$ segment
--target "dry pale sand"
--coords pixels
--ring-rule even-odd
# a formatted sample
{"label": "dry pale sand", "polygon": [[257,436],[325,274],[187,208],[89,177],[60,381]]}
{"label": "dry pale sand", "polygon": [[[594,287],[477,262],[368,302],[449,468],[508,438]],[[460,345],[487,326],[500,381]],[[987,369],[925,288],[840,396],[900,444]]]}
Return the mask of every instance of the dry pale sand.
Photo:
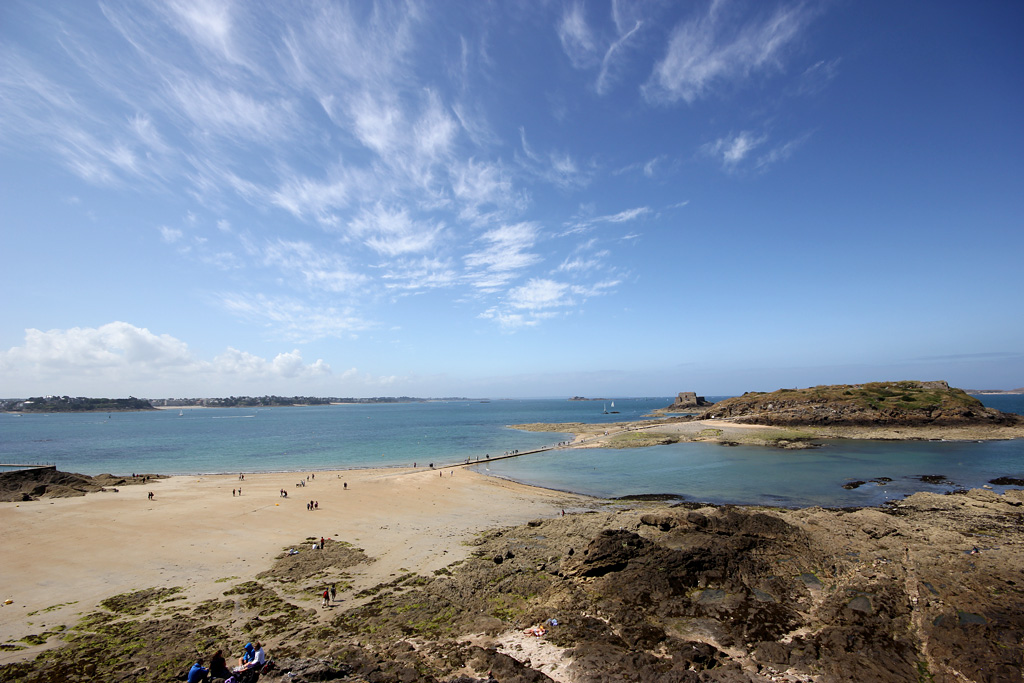
{"label": "dry pale sand", "polygon": [[[383,469],[317,472],[304,488],[295,485],[307,475],[296,473],[247,474],[242,482],[236,475],[177,477],[82,497],[0,504],[0,601],[13,600],[0,608],[0,643],[70,624],[112,595],[150,587],[183,587],[190,601],[220,597],[225,589],[266,569],[281,550],[308,537],[341,539],[365,550],[375,561],[352,568],[354,588],[373,586],[405,571],[428,573],[467,557],[471,548],[463,543],[485,529],[515,524],[597,505],[594,499],[515,484],[457,467],[440,470]],[[0,652],[0,662],[24,659],[30,651]],[[310,513],[305,506],[311,500],[319,501],[319,509]],[[242,495],[231,495],[241,485]]]}

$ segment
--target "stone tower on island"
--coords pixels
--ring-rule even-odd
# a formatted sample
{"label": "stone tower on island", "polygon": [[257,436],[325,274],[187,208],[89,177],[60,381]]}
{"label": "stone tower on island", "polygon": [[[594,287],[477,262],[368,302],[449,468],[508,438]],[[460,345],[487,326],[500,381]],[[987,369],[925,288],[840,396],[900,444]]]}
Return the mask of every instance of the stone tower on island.
{"label": "stone tower on island", "polygon": [[676,400],[669,408],[669,410],[682,409],[688,408],[703,407],[713,405],[701,396],[697,396],[695,392],[679,392]]}

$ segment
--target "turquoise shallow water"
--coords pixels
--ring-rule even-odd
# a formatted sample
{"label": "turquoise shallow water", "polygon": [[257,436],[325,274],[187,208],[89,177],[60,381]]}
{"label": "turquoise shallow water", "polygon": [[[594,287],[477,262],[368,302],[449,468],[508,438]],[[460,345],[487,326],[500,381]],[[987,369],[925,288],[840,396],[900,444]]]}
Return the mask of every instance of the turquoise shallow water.
{"label": "turquoise shallow water", "polygon": [[[183,409],[122,413],[16,415],[0,413],[0,463],[55,463],[59,469],[87,474],[149,472],[177,474],[370,467],[457,462],[515,449],[527,450],[557,442],[567,435],[510,430],[506,425],[535,422],[606,422],[637,419],[672,402],[661,397],[644,399],[618,399],[613,409],[609,402],[553,400],[454,401],[399,404],[362,404],[261,409],[247,408]],[[604,414],[604,408],[618,410],[618,414]]]}
{"label": "turquoise shallow water", "polygon": [[[480,459],[479,471],[530,484],[606,497],[645,494],[672,494],[699,501],[744,504],[853,506],[874,505],[919,490],[946,491],[956,485],[975,488],[998,476],[1024,477],[1024,440],[993,442],[836,442],[815,450],[792,451],[748,446],[728,447],[711,444],[679,444],[641,449],[554,451],[494,462],[485,458],[513,449],[528,450],[559,442],[566,435],[515,431],[506,425],[531,422],[606,422],[639,418],[671,401],[667,398],[615,399],[616,414],[603,414],[608,402],[573,402],[562,400],[469,401],[260,409],[187,409],[137,413],[0,416],[0,462],[54,463],[62,470],[88,474],[150,472],[174,474],[224,472],[287,471],[438,464]],[[1024,415],[1024,396],[981,397],[986,404]],[[850,491],[841,487],[847,480],[893,479],[883,486],[870,483]],[[954,484],[932,485],[919,481],[920,475],[944,475]]]}

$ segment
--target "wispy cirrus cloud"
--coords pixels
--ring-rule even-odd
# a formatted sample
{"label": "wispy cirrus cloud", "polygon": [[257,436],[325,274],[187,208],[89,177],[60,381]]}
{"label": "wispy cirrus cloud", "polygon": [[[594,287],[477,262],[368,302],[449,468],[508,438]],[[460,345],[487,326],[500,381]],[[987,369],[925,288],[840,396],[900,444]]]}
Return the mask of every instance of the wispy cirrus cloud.
{"label": "wispy cirrus cloud", "polygon": [[619,280],[608,280],[584,286],[547,278],[532,278],[522,285],[510,289],[502,303],[492,307],[480,314],[481,318],[491,320],[507,331],[514,331],[520,328],[537,326],[543,321],[564,315],[570,310],[580,305],[588,299],[606,294],[619,284]]}
{"label": "wispy cirrus cloud", "polygon": [[538,236],[538,227],[535,223],[523,222],[511,225],[505,225],[486,232],[476,241],[480,248],[465,255],[464,260],[472,284],[479,289],[485,291],[495,291],[509,282],[522,270],[539,262],[541,257],[532,251]]}
{"label": "wispy cirrus cloud", "polygon": [[418,259],[399,259],[390,263],[381,275],[382,280],[386,289],[391,291],[410,292],[425,290],[448,288],[458,285],[460,281],[460,274],[449,260],[432,257],[423,257]]}
{"label": "wispy cirrus cloud", "polygon": [[237,4],[228,0],[170,0],[165,4],[166,11],[179,31],[195,45],[212,52],[220,59],[233,64],[249,64],[237,42],[238,37],[235,27],[241,7]]}
{"label": "wispy cirrus cloud", "polygon": [[285,100],[265,100],[250,94],[207,81],[184,77],[168,85],[169,96],[175,101],[177,110],[185,114],[192,122],[199,133],[264,141],[289,138],[298,127],[291,104]]}
{"label": "wispy cirrus cloud", "polygon": [[592,207],[588,206],[564,224],[566,228],[565,234],[579,233],[588,231],[598,224],[606,223],[617,224],[635,221],[650,215],[653,211],[648,207],[636,207],[618,212],[614,214],[598,215],[592,215]]}
{"label": "wispy cirrus cloud", "polygon": [[444,230],[444,223],[430,223],[413,219],[407,209],[390,209],[378,203],[377,206],[364,208],[348,225],[348,233],[354,238],[361,241],[376,252],[385,256],[397,256],[405,254],[426,252],[433,247]]}
{"label": "wispy cirrus cloud", "polygon": [[567,7],[559,22],[557,31],[563,50],[575,68],[581,69],[593,66],[598,62],[598,52],[597,41],[585,17],[585,4],[577,1]]}
{"label": "wispy cirrus cloud", "polygon": [[[602,177],[600,164],[553,136],[534,146],[527,139],[527,120],[501,121],[487,95],[497,74],[487,32],[460,34],[446,54],[431,13],[416,2],[298,4],[286,11],[229,0],[167,0],[158,4],[107,0],[97,10],[81,10],[90,22],[68,22],[45,12],[39,20],[45,32],[59,33],[72,78],[24,52],[0,76],[0,85],[15,104],[0,111],[0,123],[15,120],[78,176],[94,184],[146,192],[156,183],[196,203],[206,223],[181,225],[154,218],[152,235],[176,255],[222,271],[241,271],[270,283],[255,307],[234,296],[218,304],[239,318],[265,325],[285,339],[335,337],[366,327],[368,301],[449,287],[485,308],[500,300],[506,311],[541,310],[540,301],[568,301],[551,295],[560,276],[570,293],[588,289],[607,250],[565,253],[572,245],[542,236],[542,224],[529,216],[536,195],[572,196]],[[648,24],[641,14],[616,1],[602,25],[586,15],[591,7],[577,1],[560,18],[558,39],[575,66],[592,70],[600,93],[616,82],[627,51]],[[639,208],[589,219],[588,225],[636,222],[650,211]]]}
{"label": "wispy cirrus cloud", "polygon": [[584,187],[590,183],[593,174],[592,169],[582,167],[569,153],[562,151],[554,151],[543,153],[536,151],[527,140],[525,128],[520,127],[520,145],[526,159],[521,159],[522,165],[526,170],[552,184],[564,189],[576,189]]}
{"label": "wispy cirrus cloud", "polygon": [[769,144],[769,136],[765,134],[756,134],[750,131],[741,132],[721,138],[701,146],[700,152],[706,155],[719,160],[726,171],[734,171],[743,168],[751,168],[762,171],[779,162],[786,160],[810,137],[810,132],[788,141],[772,145],[763,151],[757,152]]}
{"label": "wispy cirrus cloud", "polygon": [[327,304],[315,304],[303,299],[247,293],[224,293],[216,297],[219,306],[230,313],[274,331],[274,336],[282,336],[296,343],[304,343],[326,338],[348,338],[379,326],[374,322],[363,318],[353,306],[340,307]]}
{"label": "wispy cirrus cloud", "polygon": [[580,70],[599,67],[593,88],[600,95],[606,95],[615,80],[620,63],[626,49],[643,25],[643,21],[638,19],[628,22],[620,3],[613,3],[612,12],[617,34],[611,38],[599,35],[587,20],[585,11],[586,5],[581,2],[575,2],[566,8],[558,22],[557,33],[563,50],[573,67]]}
{"label": "wispy cirrus cloud", "polygon": [[812,11],[805,5],[782,6],[765,16],[738,26],[723,2],[712,2],[705,14],[682,22],[674,28],[664,56],[655,66],[642,91],[647,100],[653,102],[674,102],[680,100],[690,103],[707,96],[714,88],[729,84],[754,74],[780,68],[786,52],[802,33],[812,18]]}
{"label": "wispy cirrus cloud", "polygon": [[748,131],[743,131],[737,134],[721,138],[702,146],[701,150],[707,155],[720,159],[723,165],[728,168],[732,168],[744,160],[754,150],[760,146],[767,140],[767,136],[754,134]]}
{"label": "wispy cirrus cloud", "polygon": [[279,270],[293,277],[299,277],[311,290],[337,293],[350,293],[361,289],[368,279],[366,275],[352,269],[344,258],[307,242],[281,239],[277,239],[264,245],[260,251],[264,264]]}

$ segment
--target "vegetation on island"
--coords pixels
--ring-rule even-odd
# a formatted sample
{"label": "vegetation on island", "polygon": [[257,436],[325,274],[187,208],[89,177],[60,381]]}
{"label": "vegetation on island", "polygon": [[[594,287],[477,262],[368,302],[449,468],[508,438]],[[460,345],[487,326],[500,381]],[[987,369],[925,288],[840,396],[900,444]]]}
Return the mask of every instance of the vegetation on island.
{"label": "vegetation on island", "polygon": [[45,396],[43,397],[34,397],[24,400],[17,399],[0,401],[0,409],[10,412],[48,413],[67,412],[115,412],[149,410],[153,411],[154,407],[149,400],[132,397],[116,399],[61,396]]}
{"label": "vegetation on island", "polygon": [[702,414],[706,418],[731,418],[740,423],[770,425],[849,425],[860,426],[883,425],[923,425],[1008,424],[1020,422],[1020,417],[985,407],[983,403],[960,389],[952,388],[944,381],[909,381],[875,382],[862,384],[817,386],[804,389],[781,389],[770,393],[752,392],[717,403]]}

